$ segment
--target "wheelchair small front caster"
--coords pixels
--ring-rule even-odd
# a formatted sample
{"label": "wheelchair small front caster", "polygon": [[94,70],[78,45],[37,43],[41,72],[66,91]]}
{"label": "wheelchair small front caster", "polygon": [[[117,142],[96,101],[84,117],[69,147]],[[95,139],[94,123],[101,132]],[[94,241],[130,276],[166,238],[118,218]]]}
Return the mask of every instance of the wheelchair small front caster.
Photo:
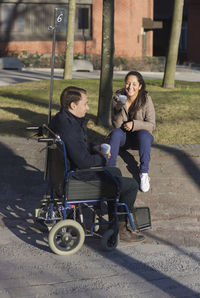
{"label": "wheelchair small front caster", "polygon": [[55,224],[51,230],[50,230],[48,239],[49,245],[52,251],[57,254],[60,255],[64,256],[76,253],[82,246],[84,242],[85,238],[85,233],[82,226],[77,222],[73,220],[68,219],[66,220],[62,220]]}
{"label": "wheelchair small front caster", "polygon": [[101,246],[104,251],[111,251],[117,247],[119,239],[118,233],[117,233],[112,229],[108,229],[103,235],[101,241]]}
{"label": "wheelchair small front caster", "polygon": [[99,223],[99,218],[97,213],[95,212],[94,211],[93,219],[93,223],[97,225],[94,226],[94,232],[98,232],[100,227],[98,223]]}

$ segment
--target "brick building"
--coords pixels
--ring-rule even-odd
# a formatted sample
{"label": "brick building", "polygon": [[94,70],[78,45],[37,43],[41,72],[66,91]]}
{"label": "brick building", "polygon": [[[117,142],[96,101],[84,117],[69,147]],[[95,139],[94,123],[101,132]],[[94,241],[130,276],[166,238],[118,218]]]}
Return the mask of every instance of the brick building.
{"label": "brick building", "polygon": [[187,37],[188,35],[187,42],[187,57],[188,61],[199,63],[200,63],[200,40],[199,36],[200,20],[200,1],[198,0],[189,0],[191,1],[187,1],[187,21],[188,19],[187,26]]}
{"label": "brick building", "polygon": [[[178,61],[179,63],[186,62],[200,63],[200,40],[199,36],[200,20],[200,0],[185,0],[184,3],[183,17],[181,35],[179,47],[179,56]],[[171,28],[174,0],[163,1],[159,0],[154,0],[154,19],[158,21],[162,21],[163,25],[162,30],[157,30],[154,32],[153,49],[153,56],[166,56],[168,48]]]}
{"label": "brick building", "polygon": [[[48,26],[53,24],[55,7],[63,7],[67,10],[68,0],[2,0],[0,4],[0,52],[2,56],[9,53],[37,53],[42,54],[51,53],[52,47],[52,33],[48,31]],[[152,56],[153,52],[153,29],[157,26],[153,20],[153,0],[145,0],[141,1],[135,0],[115,0],[115,30],[114,34],[115,40],[115,56],[130,58],[135,57]],[[75,36],[74,52],[95,56],[99,56],[101,52],[102,18],[102,0],[76,0],[76,13]],[[63,53],[65,50],[66,30],[66,26],[57,30],[56,39],[56,53]]]}

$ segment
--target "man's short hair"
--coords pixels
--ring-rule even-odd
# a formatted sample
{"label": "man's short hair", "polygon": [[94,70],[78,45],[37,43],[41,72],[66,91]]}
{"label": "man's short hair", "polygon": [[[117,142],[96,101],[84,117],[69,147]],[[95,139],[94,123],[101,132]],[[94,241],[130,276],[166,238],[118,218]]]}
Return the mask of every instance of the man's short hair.
{"label": "man's short hair", "polygon": [[67,109],[69,108],[72,102],[77,103],[81,100],[81,93],[86,94],[86,90],[85,89],[74,86],[70,86],[66,88],[62,91],[60,98],[60,103],[62,108],[63,107]]}

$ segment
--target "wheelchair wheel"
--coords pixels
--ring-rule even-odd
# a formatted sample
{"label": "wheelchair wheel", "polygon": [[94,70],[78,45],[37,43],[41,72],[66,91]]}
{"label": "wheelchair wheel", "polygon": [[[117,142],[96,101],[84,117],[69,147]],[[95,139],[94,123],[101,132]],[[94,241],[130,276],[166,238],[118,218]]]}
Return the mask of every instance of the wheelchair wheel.
{"label": "wheelchair wheel", "polygon": [[[93,220],[94,225],[95,224],[99,222],[97,213],[95,212],[94,211]],[[98,232],[100,227],[99,225],[100,224],[94,226],[94,232]]]}
{"label": "wheelchair wheel", "polygon": [[49,233],[48,241],[50,247],[53,252],[59,255],[68,255],[76,253],[82,246],[84,242],[85,238],[85,233],[81,225],[77,222],[73,220],[67,219],[68,220],[63,220],[59,221],[56,225],[55,224]]}
{"label": "wheelchair wheel", "polygon": [[101,241],[101,246],[104,251],[111,251],[117,247],[118,243],[118,232],[117,235],[113,229],[110,229],[106,231],[103,235]]}

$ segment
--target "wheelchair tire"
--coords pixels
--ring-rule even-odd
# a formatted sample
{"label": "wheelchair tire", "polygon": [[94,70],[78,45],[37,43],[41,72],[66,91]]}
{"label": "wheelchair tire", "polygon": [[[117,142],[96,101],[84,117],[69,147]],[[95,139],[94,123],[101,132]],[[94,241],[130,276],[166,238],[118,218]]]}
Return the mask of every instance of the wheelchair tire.
{"label": "wheelchair tire", "polygon": [[50,230],[48,238],[49,245],[51,249],[55,254],[65,256],[73,254],[77,252],[82,246],[84,242],[85,238],[85,233],[82,226],[77,222],[74,220],[66,219],[68,220],[62,220],[55,224],[51,230]]}
{"label": "wheelchair tire", "polygon": [[111,251],[117,247],[119,238],[118,236],[118,232],[117,235],[113,229],[110,229],[106,231],[103,235],[101,241],[101,246],[104,251]]}

